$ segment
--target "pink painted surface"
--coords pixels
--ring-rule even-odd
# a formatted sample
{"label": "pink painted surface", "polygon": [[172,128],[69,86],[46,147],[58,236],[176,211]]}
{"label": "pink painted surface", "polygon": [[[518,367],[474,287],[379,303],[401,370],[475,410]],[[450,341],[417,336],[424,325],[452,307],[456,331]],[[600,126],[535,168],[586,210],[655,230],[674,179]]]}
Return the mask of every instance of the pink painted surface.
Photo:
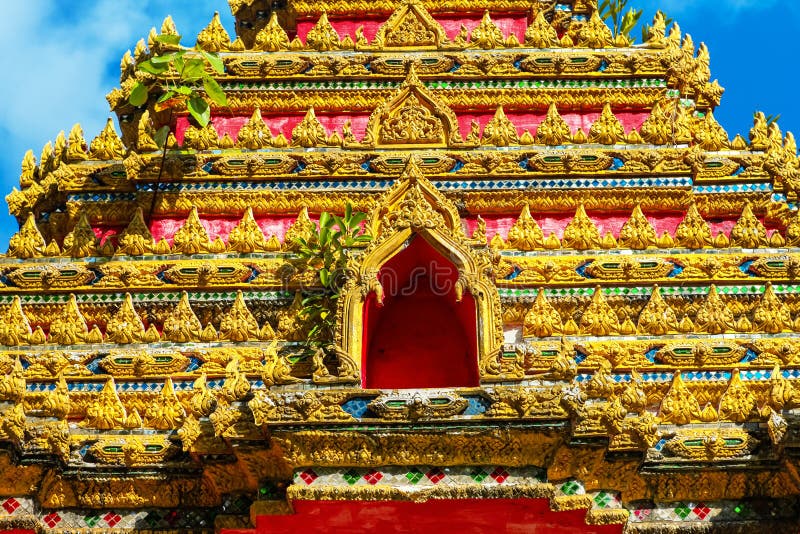
{"label": "pink painted surface", "polygon": [[[329,18],[330,22],[341,38],[349,35],[355,42],[356,38],[356,31],[359,27],[363,27],[364,36],[371,42],[382,24],[387,20],[388,16],[379,17],[367,16],[358,20]],[[494,22],[501,30],[506,38],[512,33],[516,34],[518,40],[523,41],[528,23],[528,13],[514,13],[508,14],[492,13],[491,17]],[[474,28],[481,24],[482,14],[461,14],[457,16],[439,15],[433,16],[442,26],[451,40],[459,34],[461,25],[465,26],[470,34]],[[297,23],[297,34],[304,43],[308,33],[316,24],[318,20],[304,20]]]}
{"label": "pink painted surface", "polygon": [[[209,236],[212,241],[219,237],[226,242],[230,233],[241,221],[241,217],[203,216],[201,221]],[[262,231],[267,238],[276,235],[282,242],[288,229],[296,220],[296,216],[273,216],[257,218],[257,222]],[[166,218],[157,218],[151,224],[151,232],[157,242],[163,237],[171,244],[175,234],[183,225],[186,219]]]}
{"label": "pink painted surface", "polygon": [[[526,129],[534,136],[546,115],[543,113],[524,113],[506,110],[505,114],[516,127],[520,136]],[[587,135],[593,123],[600,117],[600,111],[590,111],[581,113],[563,113],[562,116],[574,134],[580,127]],[[473,119],[481,125],[482,132],[486,125],[494,116],[494,109],[490,112],[476,113],[458,113],[459,127],[463,137],[467,136],[470,131]],[[639,129],[650,114],[646,112],[634,112],[622,111],[615,114],[623,125],[627,134],[634,129]]]}

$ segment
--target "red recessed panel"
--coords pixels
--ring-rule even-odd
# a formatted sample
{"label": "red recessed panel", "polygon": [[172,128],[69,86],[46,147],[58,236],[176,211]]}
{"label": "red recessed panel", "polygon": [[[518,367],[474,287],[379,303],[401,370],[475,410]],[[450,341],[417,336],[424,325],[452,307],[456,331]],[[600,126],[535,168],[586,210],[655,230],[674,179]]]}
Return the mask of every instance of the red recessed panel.
{"label": "red recessed panel", "polygon": [[[585,511],[555,512],[550,510],[548,501],[544,499],[488,499],[484,500],[435,500],[422,503],[403,502],[293,501],[295,514],[288,516],[261,516],[257,518],[257,528],[248,534],[277,534],[307,532],[324,532],[328,534],[349,534],[367,532],[394,533],[435,534],[454,532],[461,534],[523,534],[620,534],[623,529],[622,525],[590,526],[585,524]],[[223,531],[224,534],[244,534],[245,531]]]}

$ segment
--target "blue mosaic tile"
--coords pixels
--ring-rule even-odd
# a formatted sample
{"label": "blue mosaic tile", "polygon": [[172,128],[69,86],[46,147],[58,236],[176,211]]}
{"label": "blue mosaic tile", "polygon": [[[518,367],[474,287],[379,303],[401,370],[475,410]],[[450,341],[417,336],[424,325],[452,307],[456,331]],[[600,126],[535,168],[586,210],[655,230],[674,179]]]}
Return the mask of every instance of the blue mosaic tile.
{"label": "blue mosaic tile", "polygon": [[365,398],[359,397],[348,400],[341,406],[343,410],[352,416],[357,419],[363,418],[368,411],[368,405],[372,398]]}
{"label": "blue mosaic tile", "polygon": [[464,398],[466,398],[469,403],[463,415],[475,416],[476,415],[480,415],[486,412],[490,406],[490,402],[482,396],[468,396]]}

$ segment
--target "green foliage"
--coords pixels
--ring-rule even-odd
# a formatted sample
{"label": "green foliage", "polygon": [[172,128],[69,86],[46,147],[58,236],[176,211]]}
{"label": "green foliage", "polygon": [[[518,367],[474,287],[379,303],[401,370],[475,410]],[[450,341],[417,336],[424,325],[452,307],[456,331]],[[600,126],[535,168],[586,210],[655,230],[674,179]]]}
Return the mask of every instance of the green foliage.
{"label": "green foliage", "polygon": [[781,117],[781,115],[780,114],[774,115],[771,114],[766,116],[766,123],[768,127],[772,125],[773,124],[777,124]]}
{"label": "green foliage", "polygon": [[[168,109],[174,110],[186,107],[190,114],[201,127],[207,126],[211,120],[210,102],[222,106],[228,106],[227,97],[218,83],[208,71],[209,66],[214,73],[221,74],[225,71],[223,62],[218,55],[204,51],[180,46],[181,37],[176,35],[161,35],[156,38],[157,42],[174,49],[137,64],[137,70],[161,78],[165,91],[160,96],[155,105],[157,111]],[[129,98],[130,105],[138,107],[147,103],[151,92],[158,86],[150,86],[140,81],[132,88]],[[169,133],[168,128],[165,135],[160,131],[156,138],[159,147],[164,147]],[[201,86],[205,94],[200,91]]]}
{"label": "green foliage", "polygon": [[349,202],[342,217],[324,212],[320,216],[319,225],[310,239],[298,238],[295,242],[299,249],[299,255],[306,268],[317,272],[322,291],[308,296],[303,300],[303,308],[300,315],[312,325],[307,338],[307,345],[311,348],[323,346],[330,342],[333,338],[335,327],[335,312],[340,294],[346,280],[346,270],[351,248],[370,242],[372,237],[362,231],[361,224],[367,217],[365,213],[353,211]]}
{"label": "green foliage", "polygon": [[622,35],[632,40],[632,32],[638,23],[644,11],[631,8],[626,12],[629,0],[602,0],[598,6],[600,17],[604,20],[611,23],[613,27],[613,33],[615,37]]}

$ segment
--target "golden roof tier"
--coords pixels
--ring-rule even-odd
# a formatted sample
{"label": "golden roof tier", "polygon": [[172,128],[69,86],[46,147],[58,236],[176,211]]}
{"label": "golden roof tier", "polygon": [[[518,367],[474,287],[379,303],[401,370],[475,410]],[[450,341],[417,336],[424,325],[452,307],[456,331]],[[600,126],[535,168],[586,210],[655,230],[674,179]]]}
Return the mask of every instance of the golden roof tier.
{"label": "golden roof tier", "polygon": [[[0,265],[0,495],[0,528],[46,531],[283,531],[382,528],[481,529],[494,517],[498,529],[561,528],[562,532],[796,531],[800,306],[800,218],[796,206],[800,169],[795,138],[758,113],[748,137],[730,137],[713,116],[724,90],[711,78],[709,52],[658,13],[643,44],[611,33],[592,2],[446,0],[279,2],[231,1],[238,32],[232,37],[215,16],[190,50],[180,48],[179,31],[169,18],[122,59],[120,87],[107,96],[122,135],[112,121],[89,143],[79,125],[23,159],[19,186],[6,199],[21,225]],[[207,61],[188,85],[174,58],[198,56]],[[211,121],[202,125],[181,99],[190,93],[209,105]],[[332,240],[346,239],[334,258],[318,252]]]}

